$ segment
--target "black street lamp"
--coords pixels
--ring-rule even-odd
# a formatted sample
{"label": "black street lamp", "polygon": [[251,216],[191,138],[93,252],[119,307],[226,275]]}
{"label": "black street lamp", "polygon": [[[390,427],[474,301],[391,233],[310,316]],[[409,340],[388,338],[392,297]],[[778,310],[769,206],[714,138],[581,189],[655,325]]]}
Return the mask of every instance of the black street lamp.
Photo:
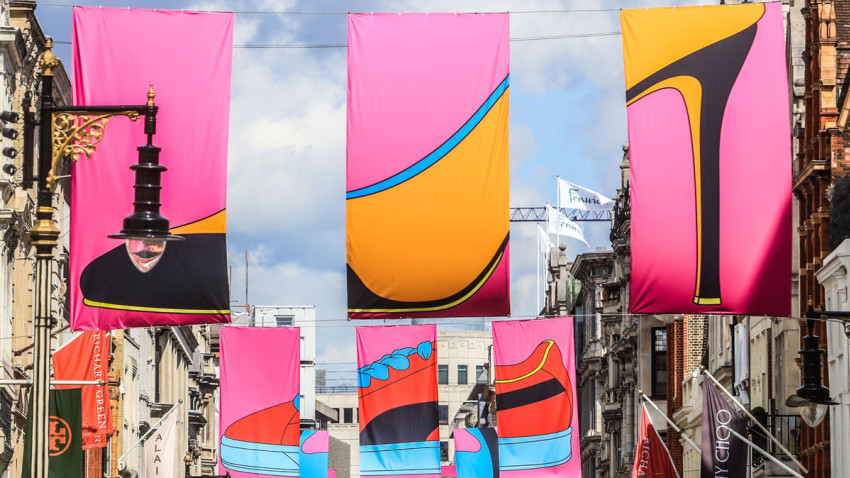
{"label": "black street lamp", "polygon": [[[165,241],[183,239],[169,233],[169,222],[159,214],[160,200],[160,175],[166,169],[159,165],[159,148],[152,144],[152,137],[156,130],[156,116],[158,109],[155,105],[153,87],[149,91],[146,105],[115,106],[58,106],[53,99],[53,69],[60,64],[52,51],[53,42],[48,37],[41,61],[41,98],[38,117],[31,111],[31,95],[27,94],[24,100],[24,134],[23,187],[28,189],[35,178],[37,185],[37,203],[35,224],[28,233],[36,250],[34,322],[34,354],[32,396],[32,441],[31,478],[48,478],[48,426],[49,374],[51,329],[55,321],[52,315],[51,279],[54,254],[61,233],[53,218],[53,190],[57,181],[56,168],[62,158],[68,157],[77,162],[83,155],[90,157],[103,137],[106,122],[110,117],[123,116],[135,121],[141,116],[145,117],[146,145],[139,147],[139,164],[131,167],[136,173],[134,212],[124,220],[124,227],[119,234],[110,237],[124,239],[129,255],[138,269],[143,272],[150,270],[158,261],[165,247]],[[32,176],[33,164],[34,129],[37,125],[40,130],[36,176]],[[2,113],[0,120],[14,123],[17,119]],[[18,153],[4,150],[3,154],[12,158]]]}
{"label": "black street lamp", "polygon": [[840,317],[850,317],[850,312],[831,312],[825,311],[815,312],[810,303],[806,313],[807,323],[807,335],[803,337],[803,349],[799,350],[802,360],[802,377],[803,385],[797,389],[795,394],[788,397],[786,401],[786,406],[798,408],[801,417],[807,425],[813,428],[820,424],[824,418],[829,406],[839,404],[830,398],[828,388],[822,385],[822,362],[821,358],[825,351],[819,348],[819,336],[814,335],[813,328],[816,319],[829,316]]}

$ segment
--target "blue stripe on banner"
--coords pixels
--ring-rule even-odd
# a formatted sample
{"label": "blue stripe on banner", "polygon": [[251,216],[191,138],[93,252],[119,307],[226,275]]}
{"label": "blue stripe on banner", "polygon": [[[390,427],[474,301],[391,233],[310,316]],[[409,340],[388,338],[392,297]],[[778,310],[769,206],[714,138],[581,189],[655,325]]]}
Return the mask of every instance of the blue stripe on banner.
{"label": "blue stripe on banner", "polygon": [[504,471],[537,469],[555,466],[567,462],[571,457],[571,436],[572,428],[563,431],[544,435],[509,438],[498,437],[500,470]]}
{"label": "blue stripe on banner", "polygon": [[445,142],[431,153],[421,160],[404,170],[391,177],[370,186],[347,192],[346,199],[353,199],[377,193],[396,186],[414,177],[434,165],[466,138],[483,119],[508,88],[509,84],[509,74],[491,94],[485,102],[461,128]]}
{"label": "blue stripe on banner", "polygon": [[384,476],[407,475],[434,474],[441,472],[440,463],[440,453],[439,442],[435,441],[421,442],[360,446],[360,464],[361,476]]}

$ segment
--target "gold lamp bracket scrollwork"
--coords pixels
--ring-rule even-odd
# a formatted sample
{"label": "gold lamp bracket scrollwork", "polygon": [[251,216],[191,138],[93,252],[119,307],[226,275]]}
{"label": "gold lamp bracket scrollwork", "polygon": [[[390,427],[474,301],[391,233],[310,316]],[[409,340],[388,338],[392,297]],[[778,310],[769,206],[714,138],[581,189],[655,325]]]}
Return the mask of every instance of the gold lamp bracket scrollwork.
{"label": "gold lamp bracket scrollwork", "polygon": [[79,161],[84,154],[88,160],[96,150],[96,145],[103,139],[107,122],[109,118],[117,116],[124,116],[135,122],[141,115],[135,111],[121,111],[92,115],[79,115],[68,112],[53,113],[52,118],[53,133],[52,144],[52,158],[51,167],[46,179],[48,188],[53,189],[57,180],[56,169],[60,159],[67,156],[74,162]]}

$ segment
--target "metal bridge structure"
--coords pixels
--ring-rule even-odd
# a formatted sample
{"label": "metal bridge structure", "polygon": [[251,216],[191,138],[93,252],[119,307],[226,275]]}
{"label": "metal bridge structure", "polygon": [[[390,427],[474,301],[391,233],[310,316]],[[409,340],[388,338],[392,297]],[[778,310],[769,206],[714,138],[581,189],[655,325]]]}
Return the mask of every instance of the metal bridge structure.
{"label": "metal bridge structure", "polygon": [[[514,207],[510,208],[510,222],[547,222],[547,217],[546,206],[542,207]],[[612,214],[611,210],[597,211],[592,211],[560,208],[560,212],[572,221],[579,222],[611,222],[611,218]]]}

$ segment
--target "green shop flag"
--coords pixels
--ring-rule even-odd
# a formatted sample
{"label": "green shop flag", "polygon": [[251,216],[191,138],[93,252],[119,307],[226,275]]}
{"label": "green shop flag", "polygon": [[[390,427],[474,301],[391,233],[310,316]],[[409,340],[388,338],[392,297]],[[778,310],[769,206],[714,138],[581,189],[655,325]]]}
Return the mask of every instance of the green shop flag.
{"label": "green shop flag", "polygon": [[[49,461],[48,478],[78,478],[84,475],[84,462],[82,446],[82,407],[81,388],[63,390],[50,390],[49,407],[50,412],[48,445]],[[31,395],[28,411],[23,459],[23,467],[22,478],[30,478],[31,473],[32,435],[32,397]]]}

